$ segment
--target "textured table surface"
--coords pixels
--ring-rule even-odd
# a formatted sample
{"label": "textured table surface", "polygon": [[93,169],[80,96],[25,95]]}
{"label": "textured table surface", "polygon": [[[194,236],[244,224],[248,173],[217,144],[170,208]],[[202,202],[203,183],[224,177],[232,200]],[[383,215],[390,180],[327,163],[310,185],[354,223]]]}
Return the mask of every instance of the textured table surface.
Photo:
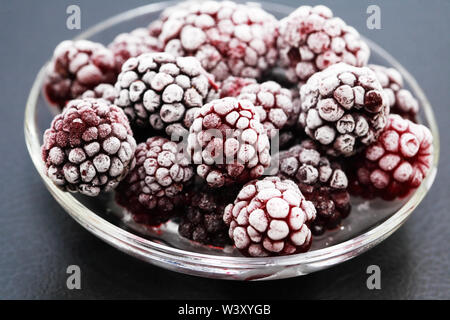
{"label": "textured table surface", "polygon": [[[281,298],[302,299],[389,298],[399,299],[418,298],[450,298],[450,251],[449,224],[450,136],[449,132],[450,122],[449,58],[450,44],[450,0],[360,1],[322,1],[340,17],[389,51],[417,78],[435,109],[440,129],[442,149],[438,176],[430,192],[403,227],[380,245],[359,257],[333,268],[307,276],[271,282],[243,283],[203,279],[166,271],[129,257],[97,239],[68,216],[45,189],[27,154],[23,136],[23,114],[26,97],[37,72],[59,41],[75,36],[77,32],[66,29],[66,7],[74,2],[69,0],[35,1],[2,1],[0,8],[0,74],[1,110],[0,141],[2,160],[0,167],[0,298],[55,299],[88,298],[163,298],[174,299],[197,298]],[[115,14],[149,2],[136,0],[87,1],[75,1],[82,9],[82,29]],[[66,267],[73,264],[79,265],[82,272],[82,289],[70,291],[66,287]],[[381,290],[369,291],[366,286],[366,267],[373,264],[381,267]],[[367,9],[368,4],[378,4],[381,9],[381,30],[366,29]],[[278,1],[298,5],[300,1]],[[302,1],[302,3],[319,3],[316,1]]]}

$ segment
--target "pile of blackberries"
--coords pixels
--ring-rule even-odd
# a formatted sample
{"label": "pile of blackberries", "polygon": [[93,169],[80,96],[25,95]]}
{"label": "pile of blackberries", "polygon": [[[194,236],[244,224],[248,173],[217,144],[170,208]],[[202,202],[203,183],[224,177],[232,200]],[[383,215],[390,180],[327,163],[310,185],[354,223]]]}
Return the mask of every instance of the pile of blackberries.
{"label": "pile of blackberries", "polygon": [[56,48],[48,69],[44,90],[49,102],[60,110],[43,137],[42,156],[47,176],[63,190],[93,196],[115,190],[117,202],[135,217],[136,221],[156,227],[177,216],[180,236],[204,245],[218,246],[233,245],[246,256],[268,256],[293,254],[308,250],[314,238],[340,226],[343,219],[351,213],[351,196],[378,197],[388,201],[406,197],[420,185],[429,170],[433,153],[431,132],[417,121],[419,103],[403,85],[401,74],[395,69],[369,64],[370,49],[358,32],[323,6],[302,6],[280,21],[257,5],[210,1],[206,2],[187,1],[165,10],[157,21],[149,21],[149,25],[119,35],[107,46],[86,40],[64,41]]}

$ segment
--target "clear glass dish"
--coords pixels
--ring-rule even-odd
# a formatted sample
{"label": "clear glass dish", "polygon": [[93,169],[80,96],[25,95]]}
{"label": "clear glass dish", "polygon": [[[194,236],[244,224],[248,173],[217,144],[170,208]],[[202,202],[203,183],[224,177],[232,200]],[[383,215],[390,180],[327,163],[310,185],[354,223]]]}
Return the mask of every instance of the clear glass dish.
{"label": "clear glass dish", "polygon": [[[136,224],[124,210],[116,205],[111,194],[96,198],[89,198],[64,192],[54,186],[44,173],[40,150],[43,130],[48,127],[53,116],[52,111],[47,104],[41,90],[43,82],[45,65],[38,74],[28,97],[25,115],[25,138],[29,153],[36,168],[49,191],[64,209],[80,224],[95,235],[111,245],[126,253],[152,264],[171,270],[188,274],[212,278],[240,280],[264,280],[285,278],[303,275],[330,267],[350,259],[370,249],[388,237],[404,223],[429,190],[436,176],[439,153],[439,139],[438,130],[432,108],[422,90],[412,76],[390,55],[383,49],[366,38],[372,50],[371,63],[393,66],[402,73],[406,85],[419,100],[422,107],[421,114],[421,121],[430,128],[434,137],[434,155],[431,170],[420,187],[406,200],[388,203],[381,201],[366,201],[352,198],[353,209],[351,214],[343,223],[340,229],[329,232],[320,237],[316,237],[310,252],[280,257],[258,258],[243,257],[231,247],[220,249],[200,245],[177,236],[177,221],[171,221],[157,229],[151,228]],[[129,31],[137,27],[145,26],[157,18],[163,9],[175,3],[161,2],[140,7],[115,16],[92,27],[80,35],[75,39],[89,39],[107,44],[119,33]],[[279,18],[291,13],[294,8],[272,3],[261,3],[264,8]]]}

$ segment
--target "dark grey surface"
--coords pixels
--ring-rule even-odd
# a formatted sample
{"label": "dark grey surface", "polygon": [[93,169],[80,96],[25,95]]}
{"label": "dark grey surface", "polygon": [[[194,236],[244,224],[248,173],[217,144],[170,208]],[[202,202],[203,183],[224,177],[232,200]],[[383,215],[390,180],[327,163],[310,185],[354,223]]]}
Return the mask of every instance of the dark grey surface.
{"label": "dark grey surface", "polygon": [[[450,298],[449,235],[449,188],[450,170],[449,135],[450,119],[449,62],[450,40],[450,0],[380,1],[321,1],[333,9],[335,14],[387,49],[417,78],[434,107],[440,127],[442,149],[438,176],[430,192],[405,225],[386,241],[362,256],[333,268],[304,277],[263,283],[243,283],[196,278],[163,270],[141,262],[114,249],[96,238],[71,219],[53,199],[44,187],[27,154],[22,131],[24,106],[29,89],[40,66],[50,55],[57,43],[78,34],[65,28],[65,8],[71,4],[80,4],[82,12],[82,27],[86,28],[105,18],[148,2],[135,0],[93,1],[31,1],[0,1],[1,122],[0,129],[1,162],[0,223],[0,298],[57,299],[88,298],[167,298],[171,299],[214,298],[307,298],[311,299],[374,298],[416,299],[427,298]],[[366,287],[366,267],[372,264],[380,265],[382,273],[382,290],[370,292]],[[378,4],[382,11],[382,30],[369,30],[365,27],[366,9],[369,4]],[[82,272],[82,290],[69,291],[66,287],[66,267],[72,264],[80,265]],[[299,1],[278,0],[282,3],[300,5]],[[302,3],[320,3],[320,1],[302,1]]]}

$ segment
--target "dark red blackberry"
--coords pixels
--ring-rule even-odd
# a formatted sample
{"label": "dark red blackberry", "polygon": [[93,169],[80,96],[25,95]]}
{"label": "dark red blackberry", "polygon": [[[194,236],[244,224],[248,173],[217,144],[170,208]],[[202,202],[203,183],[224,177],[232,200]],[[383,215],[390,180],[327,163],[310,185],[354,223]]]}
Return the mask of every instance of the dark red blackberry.
{"label": "dark red blackberry", "polygon": [[[151,227],[157,227],[171,219],[183,215],[184,213],[181,207],[182,202],[177,198],[174,206],[170,210],[150,209],[147,206],[140,203],[138,195],[130,191],[129,187],[124,184],[119,184],[115,196],[115,200],[118,205],[125,209],[134,221],[139,224]],[[160,204],[162,206],[166,206],[163,200]]]}
{"label": "dark red blackberry", "polygon": [[390,107],[390,113],[394,114],[398,114],[407,119],[417,123],[418,120],[419,104],[417,100],[410,91],[404,88],[403,82],[403,78],[399,72],[395,69],[377,65],[369,65],[368,67],[374,71],[388,98]]}
{"label": "dark red blackberry", "polygon": [[236,77],[230,76],[220,84],[220,98],[231,97],[237,97],[240,95],[242,88],[243,88],[248,85],[252,84],[256,84],[257,82],[255,79],[251,78],[246,78]]}
{"label": "dark red blackberry", "polygon": [[311,229],[314,235],[320,235],[327,229],[333,229],[337,227],[343,218],[347,217],[351,210],[350,197],[347,190],[348,180],[346,175],[337,162],[329,160],[326,156],[322,156],[313,142],[309,140],[305,140],[299,145],[294,146],[287,151],[281,152],[279,156],[279,176],[286,179],[292,179],[299,187],[305,198],[313,203],[317,211],[317,218],[312,222]]}
{"label": "dark red blackberry", "polygon": [[161,51],[161,46],[157,38],[151,35],[149,30],[145,28],[138,28],[128,33],[123,33],[118,35],[108,47],[113,53],[115,58],[117,67],[119,68],[118,72],[120,72],[121,67],[125,61],[132,57],[136,57],[144,53],[159,52]]}
{"label": "dark red blackberry", "polygon": [[254,180],[245,185],[239,193],[235,201],[227,206],[224,213],[224,221],[230,226],[229,235],[235,245],[244,255],[253,256],[268,256],[287,255],[307,251],[311,243],[311,232],[308,226],[315,217],[316,211],[313,204],[306,200],[295,183],[290,180],[282,180],[278,177],[267,177],[262,180]]}
{"label": "dark red blackberry", "polygon": [[228,233],[228,228],[223,220],[224,209],[228,204],[233,202],[239,190],[235,188],[225,188],[218,190],[211,190],[207,185],[188,194],[187,212],[182,218],[179,228],[180,235],[191,240],[204,244],[222,247],[231,243]]}
{"label": "dark red blackberry", "polygon": [[354,28],[347,25],[342,19],[335,17],[330,9],[321,5],[313,7],[307,6],[301,6],[293,12],[287,17],[281,20],[279,24],[279,36],[277,42],[281,66],[286,69],[286,75],[292,82],[305,81],[314,73],[325,69],[331,65],[342,62],[359,67],[366,65],[370,55],[370,50],[366,43],[362,40],[358,33]]}
{"label": "dark red blackberry", "polygon": [[369,198],[380,197],[386,200],[392,200],[396,198],[403,198],[407,196],[420,185],[430,169],[433,156],[433,138],[429,129],[422,125],[416,124],[395,114],[389,116],[388,125],[375,143],[371,144],[366,150],[364,154],[356,158],[349,169],[352,174],[350,191],[354,194]]}
{"label": "dark red blackberry", "polygon": [[187,133],[195,113],[198,109],[215,96],[217,87],[209,76],[194,57],[182,57],[176,58],[168,53],[148,53],[135,58],[131,58],[124,63],[115,86],[117,95],[114,103],[124,109],[133,127],[149,127],[156,130],[165,130],[167,135],[177,134],[181,136]]}
{"label": "dark red blackberry", "polygon": [[277,30],[277,21],[273,16],[265,11],[257,4],[239,4],[229,1],[209,1],[205,2],[195,1],[189,1],[170,8],[161,17],[162,23],[157,27],[153,26],[153,30],[160,30],[159,39],[162,43],[166,52],[170,52],[176,56],[195,56],[209,73],[214,74],[216,81],[222,81],[231,75],[239,77],[260,78],[263,72],[275,64],[277,56],[276,44]]}
{"label": "dark red blackberry", "polygon": [[264,128],[260,121],[256,108],[247,100],[239,100],[235,98],[223,98],[205,104],[196,115],[190,130],[188,141],[188,150],[193,158],[193,163],[197,165],[197,174],[205,180],[209,186],[216,188],[237,183],[244,183],[262,175],[264,171],[270,164],[270,145],[268,137]]}
{"label": "dark red blackberry", "polygon": [[361,68],[354,67],[343,63],[339,63],[313,75],[300,90],[302,104],[299,122],[304,128],[306,133],[314,140],[321,144],[323,149],[329,154],[335,156],[351,156],[376,140],[386,126],[389,107],[386,96],[374,72],[367,67]]}
{"label": "dark red blackberry", "polygon": [[113,53],[101,44],[85,40],[71,41],[67,40],[60,43],[55,50],[51,61],[48,66],[44,88],[46,96],[50,103],[63,108],[68,100],[74,99],[82,95],[85,91],[93,89],[98,85],[102,83],[114,83],[117,76],[116,67]]}
{"label": "dark red blackberry", "polygon": [[122,110],[102,99],[71,100],[62,113],[56,116],[52,122],[50,129],[45,130],[42,149],[42,157],[45,164],[45,170],[48,177],[58,186],[64,190],[81,193],[90,196],[96,196],[103,191],[112,191],[134,166],[134,154],[136,146],[128,120]]}
{"label": "dark red blackberry", "polygon": [[146,223],[156,225],[170,218],[179,205],[183,203],[184,197],[183,190],[185,185],[189,183],[194,174],[193,169],[188,160],[183,154],[176,143],[161,137],[152,137],[145,142],[138,145],[135,153],[136,165],[130,172],[126,179],[120,184],[116,197],[117,202],[133,214],[146,218]]}

